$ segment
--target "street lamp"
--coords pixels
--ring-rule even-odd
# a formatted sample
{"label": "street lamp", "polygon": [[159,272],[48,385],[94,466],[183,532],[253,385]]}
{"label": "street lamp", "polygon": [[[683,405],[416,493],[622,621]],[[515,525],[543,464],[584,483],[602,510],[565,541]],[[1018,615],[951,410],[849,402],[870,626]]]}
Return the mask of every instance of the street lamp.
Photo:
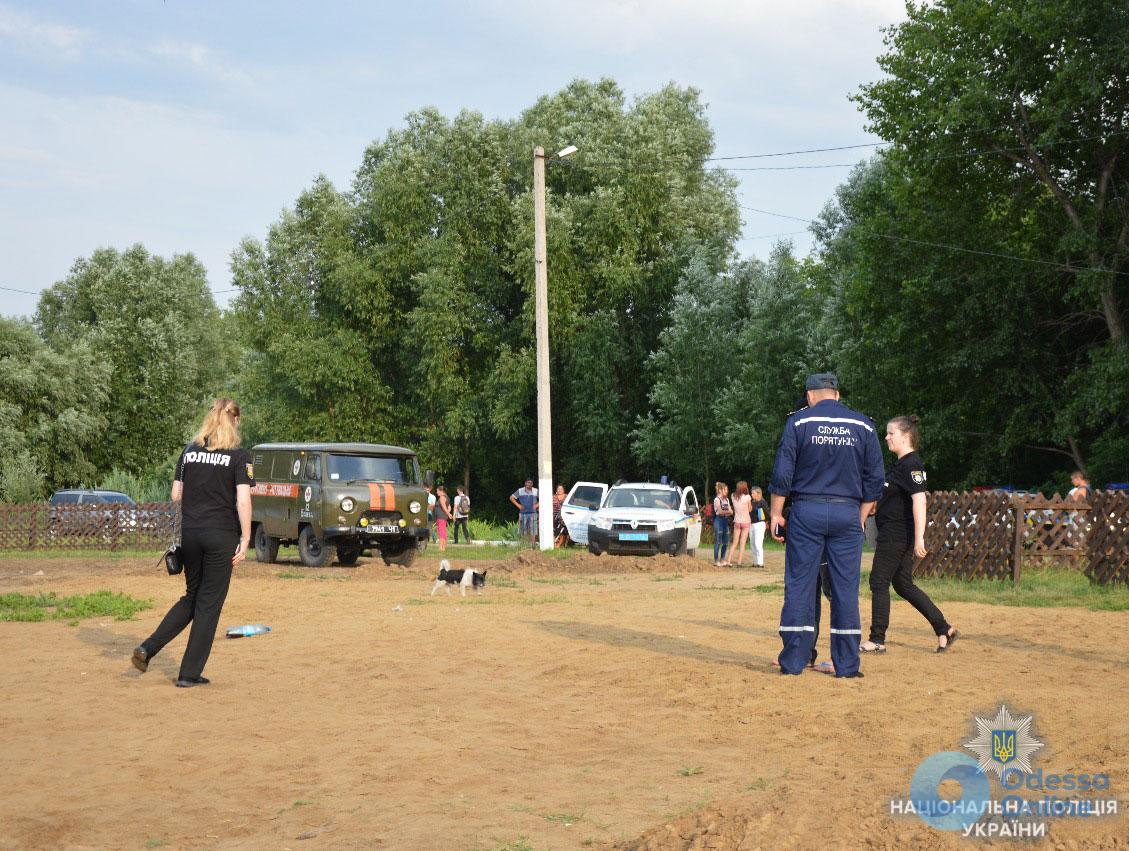
{"label": "street lamp", "polygon": [[[533,170],[534,180],[535,248],[535,304],[536,338],[538,463],[539,533],[539,545],[541,550],[553,549],[553,531],[552,496],[553,492],[548,328],[545,168],[547,158],[542,147],[538,146],[534,148]],[[576,153],[579,149],[572,144],[558,151],[555,158],[562,159]]]}

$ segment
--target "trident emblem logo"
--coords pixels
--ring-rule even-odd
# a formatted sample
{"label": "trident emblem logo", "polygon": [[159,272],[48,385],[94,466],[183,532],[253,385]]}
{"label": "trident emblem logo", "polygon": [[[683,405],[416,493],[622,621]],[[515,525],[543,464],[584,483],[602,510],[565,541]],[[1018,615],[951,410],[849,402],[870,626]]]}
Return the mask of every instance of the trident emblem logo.
{"label": "trident emblem logo", "polygon": [[992,758],[998,762],[1005,764],[1012,760],[1015,756],[1016,738],[1016,730],[994,730],[992,733]]}
{"label": "trident emblem logo", "polygon": [[992,772],[1002,779],[1004,772],[1015,769],[1027,773],[1031,772],[1031,755],[1045,745],[1031,734],[1032,716],[1013,716],[1006,706],[1001,705],[995,717],[975,717],[977,734],[975,738],[965,743],[965,747],[977,755],[980,770],[985,773]]}

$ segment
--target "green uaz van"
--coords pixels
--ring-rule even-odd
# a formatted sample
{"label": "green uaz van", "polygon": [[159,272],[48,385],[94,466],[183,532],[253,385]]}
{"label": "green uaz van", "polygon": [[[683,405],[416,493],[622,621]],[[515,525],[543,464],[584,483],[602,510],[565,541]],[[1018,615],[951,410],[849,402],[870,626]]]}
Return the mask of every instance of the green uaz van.
{"label": "green uaz van", "polygon": [[428,539],[427,501],[417,458],[413,451],[400,447],[363,443],[258,444],[252,450],[255,485],[252,490],[254,547],[259,562],[275,562],[280,545],[297,545],[302,564],[313,567],[326,565],[333,547],[340,565],[354,565],[364,550],[379,551],[386,564],[409,565]]}

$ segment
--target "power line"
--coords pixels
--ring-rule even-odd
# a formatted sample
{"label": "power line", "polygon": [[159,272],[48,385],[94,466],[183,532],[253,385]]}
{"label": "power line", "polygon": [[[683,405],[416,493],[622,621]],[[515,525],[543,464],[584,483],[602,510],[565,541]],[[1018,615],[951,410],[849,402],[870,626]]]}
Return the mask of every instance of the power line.
{"label": "power line", "polygon": [[[964,247],[946,243],[941,243],[875,232],[869,234],[881,238],[950,250],[959,252],[1048,266],[1060,270],[1074,272],[1093,272],[1129,276],[1129,272],[1117,271],[1095,267],[1083,267],[1037,258],[1029,258],[1011,254]],[[813,220],[742,205],[737,206],[742,209],[780,218],[814,224]]]}
{"label": "power line", "polygon": [[[1002,153],[1021,152],[1031,147],[1040,150],[1073,143],[1092,141],[1113,137],[1129,135],[1129,128],[1091,135],[1009,147],[1001,147],[916,158],[916,162],[933,162]],[[689,160],[676,155],[666,159],[652,159],[629,163],[625,161],[577,159],[568,160],[567,168],[598,170],[630,170],[638,174],[659,174],[660,170],[642,171],[632,166],[638,164],[660,166],[668,166],[676,160],[687,164]],[[780,157],[811,153],[847,150],[871,147],[891,148],[894,143],[884,142],[862,144],[770,153],[704,158],[698,162],[705,163]],[[856,167],[858,162],[806,165],[743,167],[717,166],[712,171],[723,172],[782,171]]]}
{"label": "power line", "polygon": [[769,153],[727,156],[706,158],[704,162],[711,162],[780,157],[806,154],[847,150],[888,145],[888,142],[874,142],[849,145]]}
{"label": "power line", "polygon": [[[0,290],[8,292],[38,296],[42,295],[48,288],[38,291],[31,291],[3,286],[0,286]],[[214,295],[235,292],[238,290],[232,287],[232,289],[220,290],[209,290],[210,293]]]}

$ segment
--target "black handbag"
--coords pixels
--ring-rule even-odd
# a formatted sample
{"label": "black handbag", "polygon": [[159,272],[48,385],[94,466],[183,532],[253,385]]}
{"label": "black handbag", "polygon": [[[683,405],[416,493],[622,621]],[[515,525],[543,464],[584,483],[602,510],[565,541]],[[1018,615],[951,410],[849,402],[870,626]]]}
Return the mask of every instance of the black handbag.
{"label": "black handbag", "polygon": [[[164,563],[167,571],[169,575],[175,575],[180,574],[183,570],[183,557],[182,548],[176,544],[172,544],[166,550],[161,559]],[[158,566],[162,563],[159,561]]]}

